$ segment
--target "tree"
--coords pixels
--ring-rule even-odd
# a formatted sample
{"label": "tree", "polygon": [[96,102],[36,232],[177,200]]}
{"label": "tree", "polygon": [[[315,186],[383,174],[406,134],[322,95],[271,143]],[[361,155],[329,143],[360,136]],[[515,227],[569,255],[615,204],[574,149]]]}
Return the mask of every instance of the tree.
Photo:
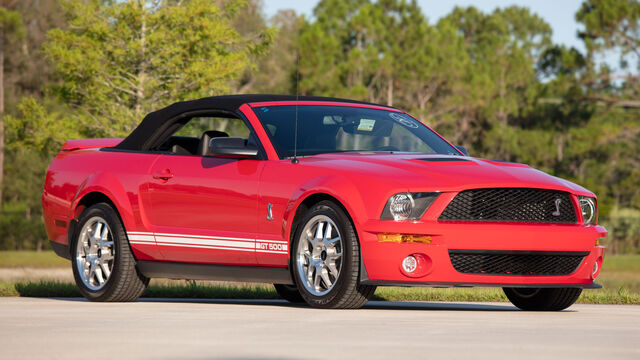
{"label": "tree", "polygon": [[23,96],[33,96],[40,99],[52,80],[51,71],[53,67],[42,54],[42,45],[46,39],[47,32],[53,28],[65,28],[66,24],[61,6],[61,0],[0,0],[0,6],[19,13],[24,24],[24,35],[12,43],[10,47],[11,56],[5,59],[5,111],[10,114],[15,112],[18,104]]}
{"label": "tree", "polygon": [[122,136],[129,132],[146,113],[175,101],[223,93],[233,86],[234,81],[270,43],[269,30],[258,25],[250,35],[236,31],[235,24],[245,10],[246,2],[237,0],[129,1],[69,0],[6,0],[7,6],[17,9],[28,23],[25,40],[13,48],[11,62],[11,111],[4,119],[7,126],[7,150],[10,154],[5,167],[9,171],[4,186],[7,203],[0,224],[0,248],[23,249],[41,248],[46,245],[40,212],[39,200],[45,168],[64,140],[83,137]]}
{"label": "tree", "polygon": [[2,210],[4,171],[5,136],[4,123],[5,103],[4,86],[5,47],[10,45],[24,36],[24,30],[22,20],[19,13],[2,7],[0,10],[0,214]]}
{"label": "tree", "polygon": [[469,62],[465,80],[460,83],[463,102],[459,103],[455,114],[459,120],[455,124],[455,128],[462,129],[460,137],[462,142],[472,146],[476,153],[514,161],[513,152],[507,146],[514,136],[509,126],[518,125],[516,120],[522,117],[524,111],[535,102],[537,95],[537,77],[535,66],[547,47],[551,45],[551,29],[549,25],[526,8],[513,6],[502,9],[497,9],[489,14],[484,14],[474,7],[458,8],[440,21],[439,26],[453,26],[463,38]]}
{"label": "tree", "polygon": [[246,2],[235,0],[220,2],[208,0],[187,0],[178,2],[167,0],[132,0],[120,2],[93,0],[87,1],[73,0],[64,4],[69,26],[67,30],[55,29],[49,32],[44,48],[45,54],[54,65],[56,74],[62,80],[54,88],[54,94],[72,109],[68,117],[84,136],[121,136],[132,130],[147,113],[176,101],[220,94],[229,91],[229,82],[239,76],[250,64],[250,55],[264,50],[268,44],[268,36],[244,37],[233,28],[232,22],[236,13],[244,8]]}
{"label": "tree", "polygon": [[[588,51],[587,57],[592,68],[588,76],[583,77],[582,81],[592,90],[587,98],[589,100],[597,100],[612,104],[631,107],[640,107],[640,78],[637,73],[640,69],[640,3],[636,0],[585,0],[576,15],[576,20],[584,25],[584,30],[579,35],[583,40]],[[621,68],[617,71],[613,71],[606,65],[594,70],[597,55],[606,53],[606,52],[619,54]]]}
{"label": "tree", "polygon": [[250,92],[257,93],[296,94],[296,79],[298,44],[299,44],[299,33],[303,22],[303,18],[299,16],[292,10],[281,10],[268,20],[269,24],[273,27],[274,37],[273,42],[267,54],[256,57],[256,67],[247,76],[244,80],[243,86],[239,88],[239,92],[244,93]]}

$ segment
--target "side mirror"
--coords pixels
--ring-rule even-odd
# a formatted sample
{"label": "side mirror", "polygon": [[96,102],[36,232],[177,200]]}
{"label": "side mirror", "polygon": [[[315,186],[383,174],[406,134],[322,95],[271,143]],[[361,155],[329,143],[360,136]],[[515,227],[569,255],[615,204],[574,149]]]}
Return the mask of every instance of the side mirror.
{"label": "side mirror", "polygon": [[252,144],[248,144],[246,139],[229,137],[218,137],[210,139],[209,148],[206,156],[212,156],[235,157],[247,158],[256,156],[258,153],[258,148]]}
{"label": "side mirror", "polygon": [[466,156],[469,156],[469,153],[467,149],[466,148],[466,147],[459,145],[455,145],[456,148]]}

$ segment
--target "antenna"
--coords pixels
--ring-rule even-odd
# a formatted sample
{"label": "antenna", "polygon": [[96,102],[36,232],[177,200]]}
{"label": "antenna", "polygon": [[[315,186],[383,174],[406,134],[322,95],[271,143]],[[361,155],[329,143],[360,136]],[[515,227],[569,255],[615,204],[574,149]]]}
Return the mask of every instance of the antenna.
{"label": "antenna", "polygon": [[299,161],[297,158],[297,149],[298,127],[298,112],[299,90],[299,78],[300,74],[299,70],[300,54],[299,43],[298,46],[297,54],[296,75],[296,93],[295,116],[294,140],[294,156],[291,162],[296,165]]}

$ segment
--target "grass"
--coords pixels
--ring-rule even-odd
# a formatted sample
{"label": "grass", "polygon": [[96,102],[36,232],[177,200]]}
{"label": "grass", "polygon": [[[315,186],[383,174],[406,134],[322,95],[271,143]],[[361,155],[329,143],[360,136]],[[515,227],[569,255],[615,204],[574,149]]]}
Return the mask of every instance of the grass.
{"label": "grass", "polygon": [[[187,284],[153,284],[148,287],[142,297],[149,298],[241,299],[275,299],[279,298],[271,285],[257,285],[237,284],[222,285],[200,284],[192,282]],[[434,302],[438,301],[459,302],[504,302],[508,301],[500,288],[447,288],[443,289],[425,288],[391,287],[379,287],[372,300],[393,301],[427,301]],[[77,297],[81,296],[75,284],[71,283],[54,281],[34,281],[32,282],[0,283],[0,296],[47,297]],[[587,304],[633,304],[640,305],[640,294],[630,292],[624,288],[613,289],[585,290],[577,302]]]}
{"label": "grass", "polygon": [[[577,303],[602,304],[640,304],[640,255],[610,255],[605,258],[603,270],[596,282],[603,284],[603,289],[593,290],[585,290]],[[218,283],[154,280],[142,296],[149,298],[204,298],[227,299],[274,299],[279,298],[271,285],[237,284],[222,285]],[[447,288],[443,289],[427,288],[379,287],[374,296],[373,300],[402,301],[503,302],[507,300],[500,288]],[[33,280],[35,281],[0,282],[0,296],[51,297],[77,297],[81,296],[74,284],[63,282]],[[36,253],[32,252],[15,252],[0,252],[0,267],[50,267],[69,266],[69,261],[62,259],[58,260],[57,256],[51,252]],[[38,265],[34,259],[43,260]]]}
{"label": "grass", "polygon": [[640,276],[640,254],[624,254],[622,255],[605,255],[604,260],[603,269],[603,273],[606,271],[622,271],[635,273]]}
{"label": "grass", "polygon": [[[145,291],[142,297],[151,298],[192,298],[241,299],[275,299],[279,298],[275,291],[271,285],[218,285],[198,284],[194,282],[180,284],[152,284]],[[0,283],[0,296],[46,297],[80,297],[82,296],[74,283],[55,281],[31,281],[33,282]]]}
{"label": "grass", "polygon": [[41,268],[64,267],[69,267],[69,261],[56,255],[53,251],[43,251],[39,252],[33,251],[0,251],[0,268],[15,268],[24,267]]}

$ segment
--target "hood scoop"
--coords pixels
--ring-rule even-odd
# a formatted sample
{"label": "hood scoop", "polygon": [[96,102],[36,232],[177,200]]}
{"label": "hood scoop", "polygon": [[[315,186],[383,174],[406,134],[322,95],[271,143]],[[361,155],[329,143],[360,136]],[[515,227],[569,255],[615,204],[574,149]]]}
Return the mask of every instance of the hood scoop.
{"label": "hood scoop", "polygon": [[417,160],[429,162],[470,162],[470,160],[464,158],[450,157],[434,157],[430,158],[420,158],[414,159],[412,160]]}

